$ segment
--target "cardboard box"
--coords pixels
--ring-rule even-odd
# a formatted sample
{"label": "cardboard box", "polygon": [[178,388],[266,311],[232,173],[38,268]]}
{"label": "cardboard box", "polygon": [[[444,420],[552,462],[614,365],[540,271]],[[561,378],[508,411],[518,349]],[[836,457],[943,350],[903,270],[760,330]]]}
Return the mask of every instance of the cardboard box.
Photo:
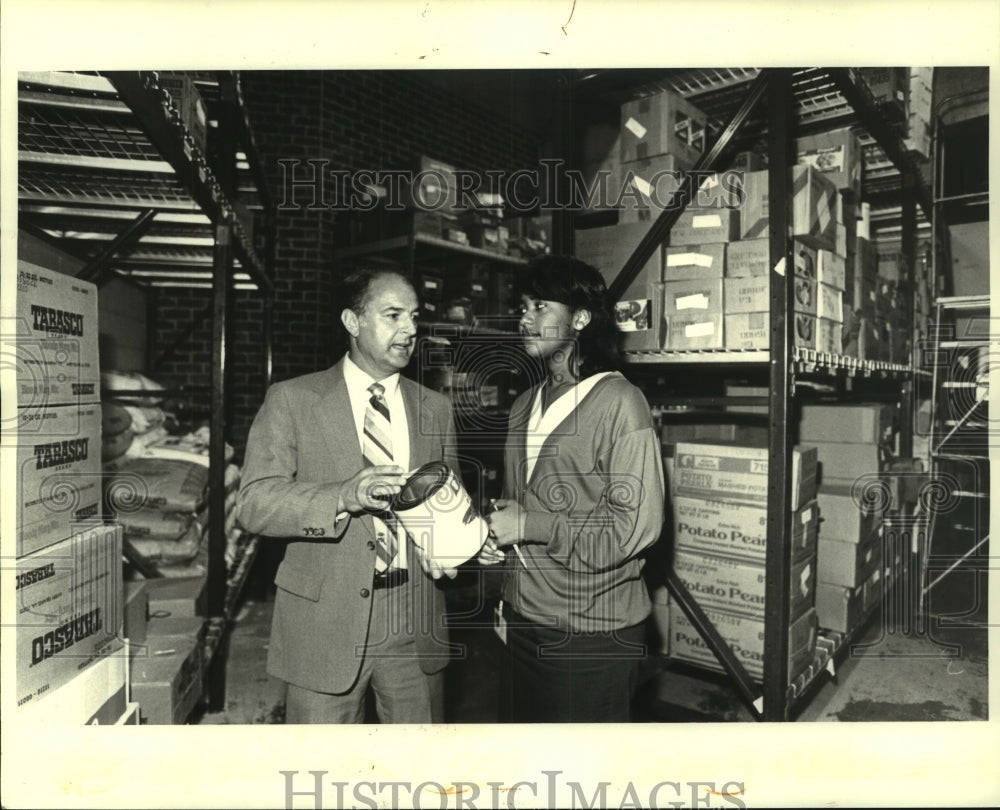
{"label": "cardboard box", "polygon": [[131,677],[132,699],[139,704],[142,722],[149,725],[183,724],[202,695],[202,664],[203,652],[201,642],[186,636],[149,636],[146,655],[139,654],[131,659]]}
{"label": "cardboard box", "polygon": [[733,442],[749,445],[767,443],[767,427],[762,425],[751,425],[719,423],[673,423],[665,421],[661,427],[661,444],[670,445],[672,454],[672,445],[678,441],[705,440],[712,441]]}
{"label": "cardboard box", "polygon": [[742,204],[743,196],[743,176],[747,170],[731,170],[721,172],[713,172],[703,177],[697,187],[694,199],[691,204],[694,208],[703,209],[736,208]]}
{"label": "cardboard box", "polygon": [[150,615],[161,614],[161,617],[185,617],[202,616],[206,615],[207,599],[206,590],[207,576],[204,572],[189,576],[167,577],[145,580],[148,593]]}
{"label": "cardboard box", "polygon": [[751,150],[746,150],[736,153],[730,163],[729,169],[746,173],[766,169],[766,162],[765,157]]}
{"label": "cardboard box", "polygon": [[695,278],[722,278],[725,273],[727,244],[722,243],[694,246],[670,246],[665,249],[663,277],[665,281],[683,280]]}
{"label": "cardboard box", "polygon": [[852,588],[826,583],[818,583],[816,588],[815,605],[819,627],[845,633],[852,631],[858,626],[864,614],[864,585]]}
{"label": "cardboard box", "polygon": [[727,247],[726,266],[725,275],[730,278],[767,277],[770,265],[769,244],[769,239],[765,237],[756,239],[743,239],[729,243]]}
{"label": "cardboard box", "polygon": [[[675,548],[679,551],[697,552],[744,560],[763,565],[766,558],[767,524],[766,506],[687,497],[678,494],[671,501],[673,516]],[[791,519],[790,560],[796,562],[815,556],[820,514],[816,501],[811,501],[794,512]]]}
{"label": "cardboard box", "polygon": [[[792,221],[793,235],[811,247],[834,250],[836,243],[836,229],[837,189],[823,174],[806,164],[792,166],[790,181],[790,205],[792,209]],[[740,239],[764,238],[769,232],[769,171],[747,173],[744,180],[745,200],[740,219]]]}
{"label": "cardboard box", "polygon": [[825,539],[821,534],[817,543],[817,578],[819,582],[853,588],[859,585],[881,567],[883,548],[879,532],[875,532],[862,542],[856,543]]}
{"label": "cardboard box", "polygon": [[621,106],[620,155],[622,164],[663,154],[673,154],[693,165],[706,147],[707,116],[696,107],[672,91],[664,90],[658,94],[627,102]]}
{"label": "cardboard box", "polygon": [[816,449],[819,468],[819,484],[821,488],[849,488],[862,481],[877,481],[882,465],[882,454],[879,445],[862,443],[847,443],[811,440],[807,443]]}
{"label": "cardboard box", "polygon": [[647,224],[658,217],[663,210],[674,203],[674,194],[681,186],[683,177],[682,173],[691,167],[690,162],[671,154],[662,154],[621,165],[610,185],[609,201],[620,199],[619,224],[643,222]]}
{"label": "cardboard box", "polygon": [[[676,448],[675,491],[677,495],[706,499],[755,504],[767,503],[769,449],[765,447],[749,447],[735,445],[679,442]],[[816,449],[811,447],[794,447],[791,461],[792,477],[791,509],[797,510],[814,498],[816,490]]]}
{"label": "cardboard box", "polygon": [[[804,313],[795,313],[793,329],[793,346],[839,355],[842,351],[842,333],[841,324],[825,319],[817,319],[812,315]],[[728,314],[725,317],[726,348],[735,350],[768,349],[770,345],[769,313],[764,312]]]}
{"label": "cardboard box", "polygon": [[849,489],[842,488],[829,490],[819,489],[816,498],[820,518],[819,533],[824,539],[846,542],[859,543],[868,538],[876,531],[881,521],[881,511],[870,505],[864,506],[851,493]]}
{"label": "cardboard box", "polygon": [[905,120],[907,116],[907,98],[909,86],[909,69],[905,67],[875,67],[871,68],[861,68],[860,72],[882,114],[888,116],[894,121]]}
{"label": "cardboard box", "polygon": [[845,258],[825,249],[816,250],[816,277],[817,281],[842,291],[846,289],[846,273]]}
{"label": "cardboard box", "polygon": [[[702,607],[763,618],[765,609],[766,569],[763,565],[755,565],[742,560],[678,549],[674,556],[673,569]],[[791,564],[789,599],[791,617],[795,618],[813,606],[816,586],[815,559],[810,557]]]}
{"label": "cardboard box", "polygon": [[799,440],[805,443],[824,442],[835,442],[876,444],[891,439],[895,431],[897,406],[882,403],[840,404],[807,404],[802,405],[800,411]]}
{"label": "cardboard box", "polygon": [[[16,554],[20,557],[64,540],[74,531],[73,524],[99,520],[102,512],[101,408],[98,403],[49,407],[40,409],[26,408],[17,410],[16,456],[17,460],[15,488],[18,508],[16,530],[17,541]],[[5,443],[11,439],[5,434]]]}
{"label": "cardboard box", "polygon": [[714,210],[688,207],[681,215],[670,232],[670,245],[675,246],[695,246],[704,244],[729,242],[739,238],[740,209],[720,209]]}
{"label": "cardboard box", "polygon": [[[752,386],[729,383],[725,383],[725,397],[762,397],[767,398],[770,394],[769,388],[760,386]],[[724,410],[733,412],[754,413],[768,413],[768,405],[742,405],[726,405]]]}
{"label": "cardboard box", "polygon": [[90,404],[100,402],[100,381],[97,289],[95,285],[18,259],[16,296],[13,302],[4,301],[0,329],[0,348],[14,372],[14,395],[18,408],[40,411],[50,406]]}
{"label": "cardboard box", "polygon": [[819,282],[815,289],[819,292],[816,297],[816,308],[815,313],[818,318],[824,318],[841,324],[844,318],[843,299],[843,292],[836,288]]}
{"label": "cardboard box", "polygon": [[[627,261],[649,229],[649,225],[642,223],[620,223],[612,226],[576,230],[574,236],[574,256],[598,269],[609,286],[615,280]],[[662,263],[661,250],[657,250],[640,271],[636,278],[627,288],[621,297],[625,299],[638,299],[648,297],[648,285],[662,281],[661,267]]]}
{"label": "cardboard box", "polygon": [[688,313],[680,313],[672,315],[664,315],[661,320],[663,333],[662,348],[670,350],[687,350],[720,349],[724,347],[724,318],[721,312],[692,311]]}
{"label": "cardboard box", "polygon": [[663,310],[665,316],[682,315],[694,313],[723,313],[723,278],[698,278],[682,280],[667,281],[662,284],[664,305]]}
{"label": "cardboard box", "polygon": [[82,667],[71,679],[59,687],[49,689],[18,706],[17,721],[27,727],[54,726],[84,726],[101,714],[102,708],[107,708],[109,700],[118,702],[122,700],[127,679],[128,661],[123,652],[116,652],[99,658]]}
{"label": "cardboard box", "polygon": [[663,338],[661,342],[664,348],[672,350],[723,348],[723,337],[722,295],[723,278],[709,279],[694,279],[664,282],[662,286],[662,318]]}
{"label": "cardboard box", "polygon": [[835,130],[820,132],[798,138],[796,141],[797,163],[810,165],[829,179],[838,190],[847,190],[853,192],[856,196],[860,194],[862,175],[862,159],[860,143],[850,128],[843,128]]}
{"label": "cardboard box", "polygon": [[[409,206],[420,211],[431,211],[441,214],[451,214],[460,213],[456,179],[454,175],[455,169],[452,165],[428,156],[419,156],[413,181],[405,190],[404,198]],[[466,204],[464,210],[470,205],[470,201],[462,201]]]}
{"label": "cardboard box", "polygon": [[[720,634],[730,645],[734,653],[750,675],[759,681],[763,677],[764,661],[764,621],[760,618],[709,609],[704,612]],[[677,659],[691,662],[716,671],[724,671],[712,651],[680,610],[672,610],[671,615],[671,656]],[[812,662],[815,650],[818,626],[815,609],[810,608],[789,625],[789,649],[788,672],[790,680]]]}
{"label": "cardboard box", "polygon": [[795,315],[794,334],[794,345],[800,348],[811,349],[819,352],[831,354],[841,354],[843,349],[842,332],[842,324],[827,318],[818,318],[804,313]]}
{"label": "cardboard box", "polygon": [[[38,699],[75,678],[93,662],[123,650],[122,629],[122,590],[121,537],[119,527],[102,525],[17,560],[16,565],[5,570],[6,588],[16,592],[16,658],[17,666],[16,699],[19,707]],[[103,696],[91,710],[91,715],[113,692]]]}
{"label": "cardboard box", "polygon": [[[724,280],[724,292],[725,314],[733,314],[755,312],[768,313],[770,302],[770,285],[768,277],[752,277],[750,278],[728,278]],[[815,314],[817,307],[817,283],[810,279],[797,277],[793,278],[795,311]]]}
{"label": "cardboard box", "polygon": [[123,682],[114,693],[110,695],[98,709],[94,711],[84,725],[116,725],[126,712],[127,704],[126,686]]}

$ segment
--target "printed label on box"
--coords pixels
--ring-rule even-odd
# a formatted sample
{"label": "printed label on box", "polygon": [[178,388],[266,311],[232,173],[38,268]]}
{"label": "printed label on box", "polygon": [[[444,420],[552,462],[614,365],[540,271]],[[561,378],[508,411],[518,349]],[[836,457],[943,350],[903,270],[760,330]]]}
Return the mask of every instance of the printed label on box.
{"label": "printed label on box", "polygon": [[18,560],[16,566],[5,570],[5,588],[16,592],[17,703],[19,707],[38,699],[72,679],[93,661],[122,650],[121,624],[123,612],[122,597],[121,537],[117,526],[100,526]]}
{"label": "printed label on box", "polygon": [[621,332],[640,332],[652,329],[650,314],[653,302],[649,299],[638,300],[620,301],[616,303],[615,308],[616,325]]}

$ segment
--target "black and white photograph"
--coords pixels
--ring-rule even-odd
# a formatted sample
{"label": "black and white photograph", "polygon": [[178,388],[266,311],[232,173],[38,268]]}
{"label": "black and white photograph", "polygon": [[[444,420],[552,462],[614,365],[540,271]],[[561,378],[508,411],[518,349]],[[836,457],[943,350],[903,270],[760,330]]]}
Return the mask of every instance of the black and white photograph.
{"label": "black and white photograph", "polygon": [[0,30],[1,257],[3,807],[563,807],[996,806],[996,565],[990,551],[991,364],[1000,336],[992,304],[990,185],[997,158],[990,114],[1000,9],[980,1],[931,10],[908,2],[843,3],[836,8],[726,2],[490,4],[464,2],[72,4],[5,3]]}

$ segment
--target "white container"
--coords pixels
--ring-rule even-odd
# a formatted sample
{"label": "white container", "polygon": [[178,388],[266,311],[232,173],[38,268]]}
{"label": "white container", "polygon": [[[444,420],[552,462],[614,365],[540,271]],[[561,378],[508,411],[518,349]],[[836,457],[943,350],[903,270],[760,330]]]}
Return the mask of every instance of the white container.
{"label": "white container", "polygon": [[476,555],[485,543],[489,530],[488,524],[479,514],[461,482],[446,463],[438,461],[425,464],[408,479],[402,490],[393,500],[391,508],[398,520],[428,557],[442,565],[452,567],[462,564]]}

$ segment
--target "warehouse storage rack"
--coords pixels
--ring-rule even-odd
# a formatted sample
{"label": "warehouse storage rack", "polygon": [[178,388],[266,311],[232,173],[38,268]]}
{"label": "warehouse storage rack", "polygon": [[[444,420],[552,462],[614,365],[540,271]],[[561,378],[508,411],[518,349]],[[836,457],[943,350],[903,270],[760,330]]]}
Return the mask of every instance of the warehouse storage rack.
{"label": "warehouse storage rack", "polygon": [[[919,357],[932,376],[929,428],[931,468],[935,478],[941,477],[951,510],[946,519],[932,511],[920,572],[920,608],[925,611],[930,591],[955,572],[989,566],[990,464],[991,424],[989,412],[990,357],[998,339],[991,317],[990,294],[955,294],[947,283],[933,302],[934,325]],[[972,123],[988,128],[988,91],[972,90],[949,96],[935,105],[932,119],[935,166],[932,187],[934,220],[942,226],[988,222],[990,201],[988,171],[966,170],[953,175],[950,170],[953,163],[960,164],[968,155],[953,156],[949,130]],[[951,268],[950,250],[940,250],[933,253],[933,260]],[[985,599],[985,594],[975,593],[976,600]]]}
{"label": "warehouse storage rack", "polygon": [[[849,68],[691,69],[592,72],[576,76],[562,103],[566,109],[593,95],[639,98],[669,88],[707,113],[710,129],[719,132],[693,169],[724,170],[733,153],[767,140],[770,220],[785,225],[770,228],[770,349],[755,351],[709,350],[628,352],[627,359],[634,367],[682,369],[694,365],[720,370],[766,369],[769,396],[753,398],[679,397],[655,404],[711,409],[733,404],[767,405],[768,455],[767,534],[763,680],[757,685],[674,572],[667,573],[670,594],[705,640],[757,720],[782,721],[789,719],[850,646],[852,635],[821,630],[813,663],[794,680],[789,677],[791,502],[792,435],[787,429],[800,388],[818,382],[842,393],[869,389],[900,404],[900,456],[912,456],[913,370],[909,364],[863,360],[793,346],[793,273],[782,270],[793,267],[790,194],[785,173],[794,162],[794,137],[846,126],[862,130],[858,137],[879,157],[865,177],[863,195],[872,207],[872,220],[894,217],[901,231],[906,278],[911,290],[918,219],[931,220],[931,198],[922,172],[880,110],[858,70]],[[667,207],[650,226],[610,286],[611,298],[617,301],[668,236],[684,209]],[[693,198],[693,181],[689,174],[678,192],[686,199]],[[913,323],[913,294],[907,300],[904,316]]]}
{"label": "warehouse storage rack", "polygon": [[[164,391],[167,397],[195,402],[210,416],[209,528],[204,661],[209,708],[220,709],[225,700],[225,669],[231,617],[257,550],[257,537],[248,537],[230,566],[225,561],[225,437],[232,392],[226,366],[235,351],[230,336],[230,301],[233,290],[255,290],[262,294],[265,326],[262,335],[263,378],[269,383],[271,370],[271,314],[273,307],[273,206],[242,97],[239,74],[232,72],[188,73],[206,109],[202,132],[195,132],[183,97],[167,91],[167,74],[144,72],[23,72],[18,75],[19,227],[85,262],[78,276],[99,286],[118,276],[146,291],[148,314],[147,369],[153,360],[157,289],[176,287],[211,289],[211,304],[191,321],[190,332],[209,319],[212,337],[209,384]],[[158,576],[158,570],[132,550],[128,557],[146,576]],[[252,234],[253,215],[263,228]],[[136,393],[105,391],[107,397]],[[187,337],[184,333],[167,353]]]}

